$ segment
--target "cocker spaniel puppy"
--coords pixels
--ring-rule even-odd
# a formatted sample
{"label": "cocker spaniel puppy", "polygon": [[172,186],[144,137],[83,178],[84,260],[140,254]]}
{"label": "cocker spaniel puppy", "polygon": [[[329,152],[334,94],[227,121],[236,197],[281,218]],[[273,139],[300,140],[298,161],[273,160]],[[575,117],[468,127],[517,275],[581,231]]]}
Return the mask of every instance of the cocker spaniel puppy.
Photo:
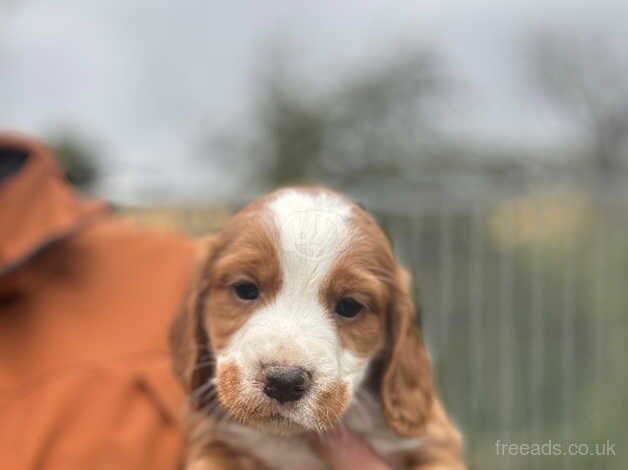
{"label": "cocker spaniel puppy", "polygon": [[307,445],[307,436],[343,425],[361,436],[392,468],[441,469],[463,469],[460,435],[449,420],[433,388],[428,354],[415,326],[415,309],[409,291],[411,277],[396,261],[386,236],[368,212],[341,195],[323,188],[287,188],[268,195],[238,212],[221,232],[207,240],[202,265],[186,306],[174,324],[171,336],[176,372],[189,398],[187,421],[187,470],[232,469],[319,469],[325,467]]}

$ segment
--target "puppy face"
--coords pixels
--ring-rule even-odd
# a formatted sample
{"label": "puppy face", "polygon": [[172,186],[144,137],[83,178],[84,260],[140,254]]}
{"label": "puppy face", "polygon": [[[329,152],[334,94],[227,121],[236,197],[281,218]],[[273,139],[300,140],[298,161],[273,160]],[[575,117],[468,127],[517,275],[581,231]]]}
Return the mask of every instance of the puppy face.
{"label": "puppy face", "polygon": [[[194,292],[177,330],[179,339],[175,339],[175,353],[181,378],[192,394],[215,387],[217,400],[228,414],[241,422],[274,434],[287,435],[329,429],[339,422],[376,360],[383,363],[380,393],[387,416],[400,433],[414,430],[429,399],[431,386],[427,356],[414,329],[414,311],[386,237],[368,214],[345,198],[326,189],[288,189],[279,191],[249,206],[236,215],[225,229],[208,243],[208,252]],[[416,410],[399,410],[399,406],[417,406]]]}

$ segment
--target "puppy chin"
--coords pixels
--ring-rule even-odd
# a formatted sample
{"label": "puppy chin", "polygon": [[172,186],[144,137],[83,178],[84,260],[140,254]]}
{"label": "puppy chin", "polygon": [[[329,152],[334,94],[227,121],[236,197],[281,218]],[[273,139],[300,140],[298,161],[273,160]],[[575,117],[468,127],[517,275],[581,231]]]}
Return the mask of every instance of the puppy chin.
{"label": "puppy chin", "polygon": [[239,410],[235,410],[227,404],[222,404],[232,416],[240,423],[269,435],[273,435],[279,437],[297,437],[312,433],[323,433],[332,429],[340,422],[340,419],[333,422],[329,421],[325,423],[316,423],[312,426],[305,425],[281,414],[275,412],[271,412],[262,416],[249,415]]}
{"label": "puppy chin", "polygon": [[313,431],[291,420],[280,415],[275,415],[263,420],[252,420],[246,424],[253,428],[270,435],[281,437],[293,437],[300,436]]}
{"label": "puppy chin", "polygon": [[333,428],[340,420],[343,415],[336,415],[331,420],[331,415],[324,410],[320,413],[329,418],[323,421],[319,419],[304,419],[301,415],[300,409],[308,406],[298,403],[280,405],[272,400],[257,394],[246,396],[240,395],[234,401],[235,393],[223,389],[218,385],[218,397],[221,404],[230,416],[240,423],[267,434],[282,437],[295,437],[314,432],[321,433]]}

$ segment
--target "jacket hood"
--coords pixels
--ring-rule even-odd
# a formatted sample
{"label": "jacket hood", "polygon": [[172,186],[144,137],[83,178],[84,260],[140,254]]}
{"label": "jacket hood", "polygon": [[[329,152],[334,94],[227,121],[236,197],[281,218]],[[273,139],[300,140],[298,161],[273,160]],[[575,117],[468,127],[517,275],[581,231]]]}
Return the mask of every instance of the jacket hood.
{"label": "jacket hood", "polygon": [[39,254],[87,225],[97,216],[106,212],[109,206],[101,201],[80,198],[71,186],[66,182],[62,171],[50,149],[37,140],[16,134],[0,133],[0,166],[8,173],[13,173],[0,180],[0,281],[4,281],[8,275],[27,263]]}

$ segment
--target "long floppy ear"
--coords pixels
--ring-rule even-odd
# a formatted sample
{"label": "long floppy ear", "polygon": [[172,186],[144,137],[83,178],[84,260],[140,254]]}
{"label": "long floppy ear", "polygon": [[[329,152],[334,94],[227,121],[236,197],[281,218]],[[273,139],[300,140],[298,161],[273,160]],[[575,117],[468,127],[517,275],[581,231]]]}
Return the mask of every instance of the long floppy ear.
{"label": "long floppy ear", "polygon": [[215,252],[218,237],[214,237],[200,241],[201,247],[196,274],[186,299],[172,325],[170,332],[170,344],[175,374],[186,392],[198,406],[202,403],[203,393],[196,393],[214,374],[214,360],[208,334],[205,327],[205,298],[209,285],[209,272]]}
{"label": "long floppy ear", "polygon": [[391,300],[388,315],[388,349],[384,365],[380,387],[384,413],[389,427],[398,434],[404,436],[416,436],[421,434],[432,407],[433,395],[430,360],[416,326],[416,313],[410,292],[411,276],[404,268],[398,267],[396,275],[396,288]]}

